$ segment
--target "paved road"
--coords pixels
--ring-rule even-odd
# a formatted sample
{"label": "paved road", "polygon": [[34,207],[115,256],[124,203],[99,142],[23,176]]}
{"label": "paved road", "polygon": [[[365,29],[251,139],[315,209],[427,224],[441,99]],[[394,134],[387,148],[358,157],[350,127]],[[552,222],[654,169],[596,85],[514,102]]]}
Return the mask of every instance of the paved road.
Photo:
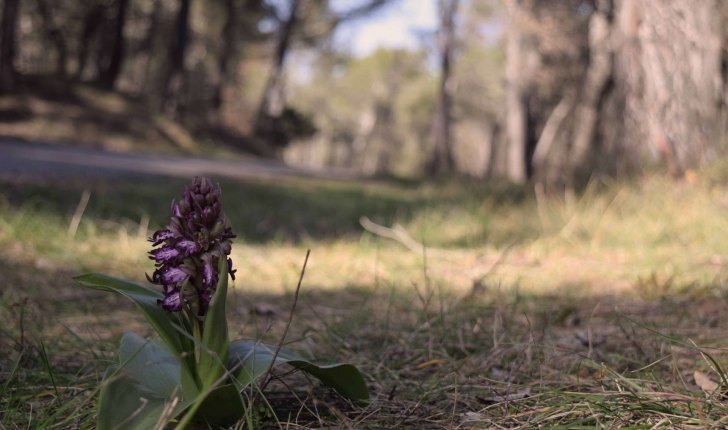
{"label": "paved road", "polygon": [[0,140],[0,180],[22,181],[31,180],[51,180],[69,178],[84,178],[89,179],[119,176],[157,175],[189,178],[196,175],[221,176],[240,179],[264,179],[290,177],[305,177],[335,179],[340,180],[352,179],[356,176],[352,171],[341,169],[330,169],[319,171],[312,171],[291,167],[275,160],[239,160],[160,155],[114,153],[102,150],[60,146],[40,143],[31,143],[14,140]]}

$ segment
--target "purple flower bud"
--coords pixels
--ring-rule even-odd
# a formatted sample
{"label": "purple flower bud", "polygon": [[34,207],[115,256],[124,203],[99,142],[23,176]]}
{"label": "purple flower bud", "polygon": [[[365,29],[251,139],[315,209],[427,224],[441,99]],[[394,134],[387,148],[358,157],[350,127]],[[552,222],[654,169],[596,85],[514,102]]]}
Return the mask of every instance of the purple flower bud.
{"label": "purple flower bud", "polygon": [[178,237],[184,234],[184,225],[180,217],[173,216],[168,223],[167,227],[169,231],[173,233],[173,237]]}
{"label": "purple flower bud", "polygon": [[[182,199],[179,204],[179,210],[180,214],[187,214],[191,211],[191,207],[190,204],[187,199]],[[184,216],[182,215],[177,215],[180,216]]]}
{"label": "purple flower bud", "polygon": [[202,194],[206,194],[212,189],[212,185],[208,178],[203,178],[200,184],[199,189]]}
{"label": "purple flower bud", "polygon": [[210,236],[213,238],[219,238],[223,233],[225,225],[225,220],[221,218],[217,218],[214,223],[210,229]]}
{"label": "purple flower bud", "polygon": [[205,225],[209,225],[214,219],[214,212],[212,208],[208,206],[203,209],[202,214],[202,223]]}

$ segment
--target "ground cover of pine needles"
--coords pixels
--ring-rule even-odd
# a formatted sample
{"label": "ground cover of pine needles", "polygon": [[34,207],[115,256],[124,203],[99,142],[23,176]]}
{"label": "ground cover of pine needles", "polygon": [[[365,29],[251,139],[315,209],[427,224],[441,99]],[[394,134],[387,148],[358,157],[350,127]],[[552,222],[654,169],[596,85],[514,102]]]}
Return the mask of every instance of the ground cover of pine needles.
{"label": "ground cover of pine needles", "polygon": [[[365,375],[374,401],[367,405],[352,405],[298,373],[283,371],[265,391],[279,421],[262,405],[251,413],[258,428],[723,428],[728,405],[721,388],[707,394],[695,380],[696,370],[720,384],[726,362],[728,293],[723,277],[728,250],[728,193],[720,181],[706,173],[691,181],[677,182],[657,176],[622,184],[595,181],[574,198],[545,190],[530,191],[478,185],[464,181],[432,184],[400,181],[338,182],[311,180],[237,183],[222,181],[226,211],[239,238],[232,254],[239,272],[229,302],[231,339],[254,338],[275,344],[284,330],[305,249],[313,250],[286,346],[315,361],[355,363]],[[97,271],[142,282],[151,268],[145,235],[165,221],[169,197],[178,194],[179,180],[139,178],[127,181],[1,184],[0,206],[0,429],[94,428],[97,387],[126,329],[150,337],[151,332],[136,309],[124,299],[80,289],[69,277],[80,272]],[[363,215],[380,227],[405,233],[419,248],[365,231],[358,222]],[[84,209],[78,205],[85,190],[90,198]]]}

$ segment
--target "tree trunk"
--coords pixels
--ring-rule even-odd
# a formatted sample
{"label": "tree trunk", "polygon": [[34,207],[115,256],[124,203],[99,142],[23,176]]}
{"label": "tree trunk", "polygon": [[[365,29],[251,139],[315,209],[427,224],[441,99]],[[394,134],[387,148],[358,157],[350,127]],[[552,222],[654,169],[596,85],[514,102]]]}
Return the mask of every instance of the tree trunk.
{"label": "tree trunk", "polygon": [[53,20],[53,13],[49,8],[46,0],[37,0],[38,10],[42,18],[45,33],[47,38],[55,45],[58,56],[56,67],[56,74],[60,76],[65,76],[68,53],[67,45],[63,34]]}
{"label": "tree trunk", "polygon": [[527,98],[524,91],[525,79],[522,75],[522,68],[525,63],[522,50],[522,35],[520,22],[520,16],[523,12],[519,0],[507,0],[508,20],[506,55],[507,59],[506,68],[507,79],[506,88],[506,131],[508,146],[508,161],[507,176],[510,181],[519,184],[525,183],[527,179],[527,170],[526,163],[527,155],[528,113]]}
{"label": "tree trunk", "polygon": [[101,25],[104,17],[104,6],[100,4],[96,4],[88,10],[85,16],[83,29],[79,45],[78,60],[78,68],[76,72],[77,79],[81,79],[88,60],[88,56],[94,36]]}
{"label": "tree trunk", "polygon": [[170,65],[165,84],[165,93],[163,99],[165,113],[170,117],[175,117],[178,113],[182,88],[183,86],[185,55],[188,42],[189,22],[191,0],[180,0],[180,6],[177,18],[177,34],[171,46],[170,55]]}
{"label": "tree trunk", "polygon": [[536,172],[538,172],[545,169],[550,151],[556,141],[558,135],[561,130],[563,122],[572,111],[573,105],[573,95],[565,95],[559,103],[551,112],[545,123],[537,142],[536,146],[531,162]]}
{"label": "tree trunk", "polygon": [[136,93],[145,93],[150,96],[154,94],[160,94],[155,90],[154,79],[150,79],[153,73],[153,59],[155,48],[158,44],[156,41],[161,19],[163,4],[162,0],[154,0],[154,4],[151,14],[149,27],[138,48],[138,52],[140,53],[137,67],[139,77],[136,89]]}
{"label": "tree trunk", "polygon": [[644,78],[643,112],[647,113],[650,137],[655,147],[673,174],[679,174],[715,156],[714,150],[718,135],[720,97],[723,91],[722,68],[722,45],[723,19],[718,12],[721,0],[706,0],[699,2],[683,0],[663,0],[647,5],[638,1],[641,20],[638,34]]}
{"label": "tree trunk", "polygon": [[16,30],[20,5],[20,0],[5,0],[3,8],[0,33],[1,38],[0,43],[0,93],[8,93],[14,91],[17,83],[17,73],[14,67],[14,62],[16,51]]}
{"label": "tree trunk", "polygon": [[612,0],[598,0],[589,24],[589,39],[590,59],[576,112],[576,119],[573,140],[568,166],[567,180],[572,181],[578,176],[588,175],[593,169],[593,159],[596,155],[595,144],[595,136],[599,119],[601,105],[609,81],[612,77],[613,61],[611,34],[612,28],[613,5]]}
{"label": "tree trunk", "polygon": [[223,93],[226,85],[229,79],[230,72],[229,70],[230,64],[235,55],[237,48],[238,31],[236,31],[239,22],[238,15],[240,12],[236,0],[225,0],[225,6],[227,18],[222,34],[222,46],[219,54],[218,69],[218,79],[213,100],[213,109],[216,122],[220,119],[224,96]]}
{"label": "tree trunk", "polygon": [[[671,174],[679,177],[685,171],[715,157],[721,129],[721,105],[724,88],[723,65],[723,17],[718,12],[721,0],[690,1],[686,0],[662,0],[654,2],[644,2],[637,0],[613,0],[614,17],[610,24],[601,0],[590,29],[591,62],[577,117],[571,165],[584,166],[584,160],[592,161],[589,165],[598,169],[618,172],[637,167],[646,155],[659,159]],[[607,27],[602,33],[611,33],[603,44],[595,33],[602,26]],[[595,127],[599,130],[599,140],[595,139]]]}
{"label": "tree trunk", "polygon": [[[284,108],[284,84],[283,75],[285,59],[289,48],[292,33],[297,20],[297,13],[301,0],[290,0],[290,14],[286,21],[282,23],[278,33],[278,37],[272,62],[272,69],[259,107],[255,125],[256,134],[264,137],[273,135],[272,131],[275,127],[283,112]],[[272,142],[274,146],[280,146],[286,142]]]}
{"label": "tree trunk", "polygon": [[126,13],[129,4],[129,0],[117,0],[117,8],[114,23],[114,32],[109,61],[106,68],[100,70],[99,81],[102,86],[108,89],[112,89],[120,73],[124,58],[125,50],[124,28],[126,21]]}
{"label": "tree trunk", "polygon": [[452,95],[451,68],[455,39],[455,29],[454,19],[460,0],[439,0],[441,22],[439,46],[440,52],[440,77],[439,96],[433,126],[432,136],[433,140],[433,153],[427,168],[428,172],[432,175],[449,171],[454,167],[454,162],[452,152],[451,119],[451,104]]}
{"label": "tree trunk", "polygon": [[354,139],[349,152],[346,165],[348,167],[354,167],[356,163],[361,161],[362,157],[372,139],[378,120],[378,115],[380,111],[377,100],[373,100],[369,108],[362,109],[359,119],[359,126],[358,131]]}

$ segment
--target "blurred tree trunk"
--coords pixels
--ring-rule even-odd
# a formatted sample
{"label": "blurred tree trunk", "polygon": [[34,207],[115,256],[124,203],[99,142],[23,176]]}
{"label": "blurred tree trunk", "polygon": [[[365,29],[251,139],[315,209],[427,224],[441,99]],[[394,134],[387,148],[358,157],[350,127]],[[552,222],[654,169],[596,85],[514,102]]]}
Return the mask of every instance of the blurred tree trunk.
{"label": "blurred tree trunk", "polygon": [[459,0],[439,0],[440,25],[439,40],[440,62],[440,77],[439,94],[433,126],[432,136],[433,140],[433,153],[427,167],[428,172],[432,175],[449,171],[454,167],[454,162],[452,152],[451,120],[452,90],[451,68],[453,52],[455,43],[455,27],[454,18],[458,8]]}
{"label": "blurred tree trunk", "polygon": [[38,11],[41,16],[46,37],[55,45],[58,56],[56,67],[56,74],[60,76],[65,76],[68,53],[67,44],[64,36],[62,32],[54,22],[53,13],[50,9],[47,3],[47,0],[37,0]]}
{"label": "blurred tree trunk", "polygon": [[538,176],[549,177],[546,167],[548,159],[552,149],[562,128],[562,124],[572,112],[573,108],[573,95],[567,93],[561,100],[557,106],[550,113],[546,121],[536,144],[535,150],[532,157],[531,163],[535,171],[544,173]]}
{"label": "blurred tree trunk", "polygon": [[527,154],[528,126],[528,108],[523,69],[525,62],[522,44],[521,14],[525,13],[522,9],[521,0],[507,0],[508,25],[507,29],[506,62],[506,131],[508,146],[508,157],[507,176],[510,181],[519,184],[525,183],[527,179],[527,168],[526,164]]}
{"label": "blurred tree trunk", "polygon": [[124,29],[126,21],[126,13],[129,4],[129,0],[117,0],[114,21],[114,30],[110,48],[108,54],[108,58],[104,65],[105,67],[99,71],[99,81],[102,86],[108,89],[112,89],[119,76],[124,59],[125,49]]}
{"label": "blurred tree trunk", "polygon": [[277,37],[270,75],[259,107],[255,125],[256,134],[263,136],[269,136],[277,121],[282,115],[284,108],[284,82],[283,75],[285,59],[289,49],[292,33],[297,21],[297,13],[301,0],[290,0],[290,12],[288,18],[284,21],[280,22],[280,26]]}
{"label": "blurred tree trunk", "polygon": [[590,57],[585,79],[581,92],[581,96],[575,112],[576,118],[572,146],[568,166],[567,180],[571,181],[577,176],[587,176],[593,169],[593,158],[596,154],[594,146],[601,105],[607,90],[608,83],[612,77],[613,63],[612,42],[611,38],[613,15],[613,0],[597,0],[595,5],[596,9],[591,16],[589,26],[589,41]]}
{"label": "blurred tree trunk", "polygon": [[153,72],[153,57],[155,50],[156,42],[162,14],[163,0],[155,0],[150,19],[150,24],[146,34],[139,46],[139,52],[142,53],[141,62],[139,67],[143,72],[137,88],[138,92],[144,92],[148,94],[153,94],[155,89],[153,85],[154,80],[150,78]]}
{"label": "blurred tree trunk", "polygon": [[17,73],[14,66],[14,62],[16,51],[16,30],[20,5],[20,0],[5,0],[3,5],[0,38],[0,93],[6,93],[14,91],[17,83]]}
{"label": "blurred tree trunk", "polygon": [[191,0],[180,0],[180,5],[177,17],[177,33],[172,43],[170,51],[170,63],[164,86],[165,90],[163,98],[163,108],[168,117],[174,118],[177,115],[179,108],[181,94],[183,87],[185,55],[188,42],[189,22]]}
{"label": "blurred tree trunk", "polygon": [[716,143],[719,137],[720,109],[724,85],[722,73],[724,18],[719,15],[720,0],[705,0],[698,2],[686,0],[662,0],[652,3],[635,2],[639,19],[638,37],[643,86],[642,90],[641,111],[646,114],[647,135],[657,153],[661,156],[671,173],[677,175],[715,156]]}
{"label": "blurred tree trunk", "polygon": [[222,46],[219,54],[218,65],[218,79],[215,90],[213,101],[213,114],[215,122],[219,122],[223,104],[224,90],[229,80],[230,73],[229,69],[232,61],[235,56],[237,50],[238,30],[240,9],[236,0],[225,0],[225,7],[227,18],[222,34]]}
{"label": "blurred tree trunk", "polygon": [[87,63],[90,49],[96,33],[103,21],[104,15],[104,7],[101,3],[96,3],[87,10],[84,19],[84,23],[79,44],[78,59],[78,68],[76,72],[77,79],[81,79]]}
{"label": "blurred tree trunk", "polygon": [[658,2],[644,2],[637,0],[600,0],[590,22],[590,62],[577,109],[572,149],[568,169],[571,174],[567,180],[582,180],[594,170],[614,174],[633,168],[647,155],[660,160],[671,174],[678,176],[717,155],[722,125],[721,110],[725,85],[724,66],[724,18],[718,11],[722,0],[708,0],[697,2],[686,0],[662,0]]}
{"label": "blurred tree trunk", "polygon": [[346,167],[354,167],[358,161],[360,161],[373,136],[379,119],[378,116],[380,110],[378,101],[375,98],[371,103],[369,107],[362,109],[359,119],[359,127],[348,154]]}

